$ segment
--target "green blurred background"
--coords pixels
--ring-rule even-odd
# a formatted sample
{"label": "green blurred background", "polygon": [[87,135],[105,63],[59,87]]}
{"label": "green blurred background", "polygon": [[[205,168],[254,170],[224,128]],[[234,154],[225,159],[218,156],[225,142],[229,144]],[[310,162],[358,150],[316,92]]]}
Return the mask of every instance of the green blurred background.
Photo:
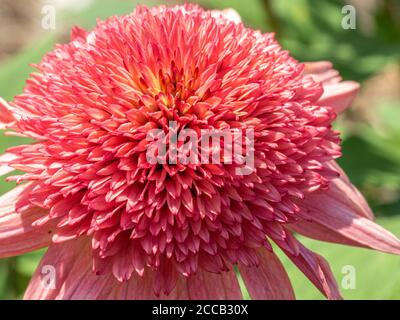
{"label": "green blurred background", "polygon": [[[225,1],[201,0],[196,2],[207,8],[235,8],[241,15],[246,25],[266,32],[274,31],[283,47],[301,61],[330,60],[346,79],[353,79],[362,83],[362,90],[352,109],[338,119],[336,128],[343,133],[343,158],[339,161],[354,182],[366,196],[376,215],[379,223],[400,237],[400,0],[354,0],[350,1],[328,0],[236,0]],[[38,62],[45,53],[53,48],[56,42],[67,42],[71,26],[78,25],[88,28],[94,27],[96,19],[130,12],[140,2],[129,0],[71,0],[67,1],[59,0],[46,1],[36,0],[0,0],[0,96],[10,101],[21,92],[28,74],[33,71],[29,64]],[[356,269],[356,289],[341,289],[346,299],[400,299],[400,258],[375,252],[301,239],[309,247],[327,258],[340,284],[345,275],[343,267],[350,265]],[[20,298],[44,250],[19,257],[0,260],[0,299],[11,299]],[[322,297],[307,280],[286,258],[282,256],[299,299],[321,299]],[[42,9],[45,3],[57,4],[56,30],[45,30],[41,27]],[[342,29],[342,7],[347,4],[353,5],[356,9],[356,29]],[[23,143],[22,139],[0,136],[0,152],[11,146]],[[0,185],[1,194],[14,186],[1,180]],[[141,1],[140,4],[175,3],[179,1]]]}

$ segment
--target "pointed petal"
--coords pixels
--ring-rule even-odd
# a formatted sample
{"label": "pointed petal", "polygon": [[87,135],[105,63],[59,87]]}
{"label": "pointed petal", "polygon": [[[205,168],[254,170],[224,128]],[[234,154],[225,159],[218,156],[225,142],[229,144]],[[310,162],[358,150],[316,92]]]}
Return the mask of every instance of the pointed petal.
{"label": "pointed petal", "polygon": [[332,180],[330,187],[331,191],[330,195],[338,201],[344,202],[347,206],[354,208],[356,214],[374,221],[374,215],[367,202],[363,195],[360,192],[350,181],[346,174],[338,164],[333,160],[329,165],[330,168],[340,174],[340,177]]}
{"label": "pointed petal", "polygon": [[344,81],[339,83],[331,84],[324,85],[324,92],[320,98],[318,104],[325,105],[333,107],[338,114],[341,113],[349,107],[358,93],[360,86],[357,82],[351,81]]}
{"label": "pointed petal", "polygon": [[211,12],[213,17],[218,18],[221,16],[222,16],[231,21],[237,24],[241,23],[241,18],[238,12],[235,10],[231,8],[229,8],[221,11],[219,10],[212,10]]}
{"label": "pointed petal", "polygon": [[111,295],[105,299],[128,300],[189,300],[189,295],[188,286],[186,278],[180,275],[173,290],[167,295],[162,292],[158,295],[154,294],[157,289],[158,283],[157,273],[147,269],[144,273],[143,277],[140,277],[137,273],[133,273],[131,278],[125,282],[117,282],[111,274],[107,275],[111,279],[113,290]]}
{"label": "pointed petal", "polygon": [[288,229],[292,231],[300,234],[309,238],[318,240],[326,242],[330,242],[335,243],[352,246],[356,246],[360,247],[359,243],[351,240],[337,233],[332,232],[332,230],[323,226],[317,222],[311,221],[298,221],[298,222],[288,225]]}
{"label": "pointed petal", "polygon": [[176,300],[180,299],[187,300],[235,300],[242,299],[242,295],[236,275],[234,271],[224,272],[220,274],[211,273],[203,270],[198,270],[196,274],[187,278],[180,275],[174,288],[168,296],[162,293],[158,296],[154,295],[154,290],[157,286],[157,275],[149,270],[147,270],[143,278],[140,277],[135,273],[125,286],[120,286],[117,295],[120,299],[122,295],[127,299],[159,299],[163,300],[167,299]]}
{"label": "pointed petal", "polygon": [[311,75],[315,82],[319,82],[323,84],[328,84],[337,83],[342,80],[340,76],[338,71],[333,69],[332,63],[328,61],[320,61],[316,62],[308,62],[304,63],[305,67],[304,72],[307,75]]}
{"label": "pointed petal", "polygon": [[202,300],[210,299],[213,300],[237,300],[242,299],[242,295],[237,277],[234,271],[230,271],[219,274],[212,273],[202,270],[198,270],[196,274],[191,276],[187,279],[187,283],[189,295],[189,298],[193,300],[197,299]]}
{"label": "pointed petal", "polygon": [[0,129],[4,129],[8,123],[13,122],[15,119],[12,113],[8,104],[4,99],[0,97]]}
{"label": "pointed petal", "polygon": [[74,26],[71,31],[71,41],[78,40],[85,41],[87,37],[88,33],[87,31],[83,29],[78,26]]}
{"label": "pointed petal", "polygon": [[14,168],[8,166],[9,161],[13,160],[15,157],[15,155],[9,153],[5,153],[5,154],[0,155],[0,177],[9,173],[15,170]]}
{"label": "pointed petal", "polygon": [[[309,195],[303,200],[301,205],[303,209],[301,213],[305,220],[301,225],[306,225],[304,234],[313,238],[326,241],[355,245],[395,254],[400,254],[400,241],[391,233],[369,219],[359,214],[360,206],[351,201],[347,200],[344,194],[341,199],[339,195],[330,189],[330,190]],[[294,228],[298,231],[302,231],[300,224],[300,228]],[[313,226],[315,226],[315,234],[313,231]]]}
{"label": "pointed petal", "polygon": [[239,264],[239,271],[248,290],[252,299],[261,300],[290,300],[295,299],[294,292],[287,274],[281,263],[274,253],[268,251],[265,249],[259,251],[259,257],[260,263],[258,267],[249,267]]}
{"label": "pointed petal", "polygon": [[0,197],[0,258],[3,258],[17,255],[32,251],[47,246],[51,243],[51,235],[54,229],[54,225],[47,224],[39,227],[33,227],[32,223],[44,215],[44,211],[40,209],[29,209],[21,213],[16,213],[15,207],[18,200],[30,186],[28,185],[23,185],[17,187]]}
{"label": "pointed petal", "polygon": [[360,86],[357,82],[351,81],[342,81],[338,71],[333,69],[332,63],[327,61],[319,61],[317,62],[309,62],[305,63],[304,74],[309,75],[317,82],[319,82],[323,85],[324,92],[319,100],[319,104],[333,107],[338,114],[341,113],[350,106],[352,102],[358,93]]}
{"label": "pointed petal", "polygon": [[[146,269],[143,278],[134,273],[128,281],[118,282],[111,272],[104,275],[96,275],[92,270],[92,251],[90,238],[84,237],[80,238],[57,244],[52,244],[44,256],[25,293],[24,299],[75,300],[92,299],[119,300],[181,299],[241,299],[240,288],[235,273],[231,271],[219,275],[201,271],[189,279],[180,276],[173,291],[167,296],[163,294],[157,297],[154,293],[156,273]],[[54,269],[54,281],[49,283],[48,273],[49,267]]]}
{"label": "pointed petal", "polygon": [[0,165],[0,177],[6,175],[11,172],[15,170],[15,169],[8,166],[4,166]]}
{"label": "pointed petal", "polygon": [[44,256],[30,282],[24,296],[25,300],[82,299],[106,299],[112,297],[115,291],[113,284],[118,281],[112,276],[96,276],[92,271],[92,265],[90,240],[86,238],[80,238],[58,244],[52,244]]}
{"label": "pointed petal", "polygon": [[280,240],[275,241],[278,245],[293,262],[327,298],[333,300],[342,299],[335,279],[330,269],[329,265],[324,258],[306,248],[294,237],[287,231],[286,236],[287,241],[295,243],[298,250],[298,252],[294,254],[286,249],[286,244],[282,244]]}

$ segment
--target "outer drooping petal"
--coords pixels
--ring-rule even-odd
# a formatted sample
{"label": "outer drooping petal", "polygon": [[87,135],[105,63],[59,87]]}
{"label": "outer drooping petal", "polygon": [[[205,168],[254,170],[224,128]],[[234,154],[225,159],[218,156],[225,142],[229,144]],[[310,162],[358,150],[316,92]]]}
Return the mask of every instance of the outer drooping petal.
{"label": "outer drooping petal", "polygon": [[340,82],[342,79],[338,71],[334,69],[332,63],[328,61],[320,61],[316,62],[306,62],[304,71],[306,75],[310,75],[314,80],[323,84],[334,84]]}
{"label": "outer drooping petal", "polygon": [[371,220],[371,213],[365,201],[361,195],[350,183],[347,178],[343,177],[333,180],[329,189],[324,191],[308,195],[300,205],[303,208],[301,214],[305,220],[291,225],[292,229],[305,235],[320,240],[358,246],[374,249],[389,253],[400,254],[400,241],[392,234]]}
{"label": "outer drooping petal", "polygon": [[349,107],[354,99],[358,93],[360,86],[357,82],[351,81],[346,81],[335,84],[329,84],[324,86],[324,92],[319,101],[320,105],[328,105],[333,107],[337,113],[341,113]]}
{"label": "outer drooping petal", "polygon": [[264,249],[258,251],[259,257],[259,266],[248,267],[239,263],[239,270],[250,296],[254,299],[261,300],[291,300],[295,298],[294,292],[287,274],[281,263],[275,254]]}
{"label": "outer drooping petal", "polygon": [[346,203],[350,206],[354,208],[356,213],[361,216],[369,219],[374,221],[374,216],[372,211],[363,195],[360,192],[351,182],[346,174],[338,164],[334,161],[329,164],[329,166],[331,169],[339,173],[340,177],[331,181],[330,187],[332,196]]}
{"label": "outer drooping petal", "polygon": [[276,230],[269,232],[269,235],[282,250],[292,261],[328,299],[342,299],[334,277],[330,269],[329,265],[324,258],[306,248],[288,231],[282,227],[275,226]]}
{"label": "outer drooping petal", "polygon": [[341,299],[340,291],[339,290],[335,279],[329,266],[329,265],[325,259],[319,255],[309,250],[305,247],[299,243],[299,253],[297,256],[293,255],[289,252],[284,251],[292,261],[328,299],[332,299],[334,300]]}
{"label": "outer drooping petal", "polygon": [[[173,291],[168,296],[161,293],[158,297],[154,293],[154,283],[159,280],[154,272],[147,269],[142,278],[135,273],[128,281],[120,282],[111,274],[97,275],[92,272],[92,252],[89,238],[83,237],[59,244],[52,244],[43,258],[32,279],[25,294],[24,299],[67,299],[71,300],[92,299],[122,300],[133,299],[137,300],[148,299],[241,299],[242,297],[239,285],[236,276],[233,271],[216,274],[207,273],[199,270],[197,274],[192,276],[188,279],[180,275]],[[53,271],[53,279],[47,276]],[[50,265],[53,269],[48,269]]]}
{"label": "outer drooping petal", "polygon": [[0,197],[0,258],[10,257],[28,252],[47,246],[51,243],[51,235],[53,231],[54,224],[48,224],[38,227],[31,226],[33,222],[43,215],[43,209],[29,209],[20,213],[16,213],[16,203],[29,188],[29,185],[24,185],[16,188]]}
{"label": "outer drooping petal", "polygon": [[[114,288],[115,278],[104,276],[96,276],[92,271],[91,253],[89,249],[90,240],[81,238],[83,239],[69,241],[61,244],[55,244],[51,245],[46,253],[32,278],[30,283],[25,293],[24,299],[102,299],[106,299],[114,294]],[[49,274],[49,279],[43,276]]]}
{"label": "outer drooping petal", "polygon": [[[203,300],[207,299],[218,300],[225,300],[223,299],[231,300],[235,300],[242,299],[242,296],[237,278],[235,272],[232,270],[228,272],[224,272],[220,274],[216,274],[203,271],[199,270],[196,275],[188,279],[188,290],[190,299],[199,299]],[[174,289],[176,290],[180,288]]]}
{"label": "outer drooping petal", "polygon": [[337,113],[341,113],[349,107],[358,93],[360,86],[357,82],[351,81],[345,81],[341,82],[341,78],[338,72],[332,68],[332,63],[325,61],[318,62],[310,62],[305,64],[305,73],[311,75],[315,81],[321,82],[323,86],[324,92],[320,98],[319,104],[333,107]]}

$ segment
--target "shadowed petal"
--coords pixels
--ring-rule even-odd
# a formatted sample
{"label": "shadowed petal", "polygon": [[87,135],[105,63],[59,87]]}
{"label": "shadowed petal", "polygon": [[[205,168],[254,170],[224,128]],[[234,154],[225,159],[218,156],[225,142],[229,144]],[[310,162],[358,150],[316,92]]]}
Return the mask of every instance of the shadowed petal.
{"label": "shadowed petal", "polygon": [[158,296],[154,295],[154,289],[157,288],[157,275],[149,270],[147,270],[143,278],[140,277],[136,274],[127,282],[125,287],[118,284],[120,287],[117,295],[118,299],[150,299],[193,300],[237,300],[242,299],[242,295],[236,275],[234,271],[225,272],[218,274],[207,272],[199,269],[196,274],[187,278],[181,275],[179,275],[175,288],[171,291],[169,295],[162,293]]}
{"label": "shadowed petal", "polygon": [[51,235],[53,232],[54,224],[47,224],[42,226],[34,227],[33,228],[32,223],[44,215],[43,209],[30,209],[26,210],[21,213],[16,213],[15,206],[17,201],[29,187],[29,185],[21,185],[5,194],[0,197],[0,258],[3,258],[18,255],[48,246],[51,242]]}
{"label": "shadowed petal", "polygon": [[237,277],[234,271],[224,272],[217,274],[204,271],[199,269],[196,274],[188,278],[187,282],[188,290],[189,295],[190,299],[198,299],[203,300],[207,299],[218,300],[235,300],[242,299],[242,295],[238,281]]}
{"label": "shadowed petal", "polygon": [[96,276],[91,270],[92,265],[90,241],[86,238],[82,238],[58,244],[52,244],[44,256],[30,282],[23,299],[34,300],[73,299],[106,299],[112,297],[115,287],[112,285],[118,281],[112,276]]}
{"label": "shadowed petal", "polygon": [[215,300],[235,300],[242,299],[241,290],[236,275],[233,271],[217,274],[204,271],[198,270],[196,274],[187,278],[181,275],[179,275],[174,289],[167,295],[161,292],[161,295],[155,295],[155,291],[158,286],[157,274],[147,269],[142,278],[134,273],[129,281],[122,283],[114,281],[115,290],[112,295],[111,299],[136,300],[146,299],[149,300],[157,299],[164,300],[206,300],[210,299]]}
{"label": "shadowed petal", "polygon": [[[142,278],[134,272],[129,281],[119,282],[111,272],[104,275],[96,275],[92,270],[92,252],[90,239],[86,237],[81,238],[57,244],[52,244],[47,251],[33,277],[26,291],[24,299],[50,299],[76,300],[87,299],[128,300],[133,299],[137,300],[150,299],[241,299],[241,291],[234,271],[226,272],[221,275],[200,271],[189,279],[180,276],[173,291],[167,296],[163,294],[157,297],[154,293],[156,274],[150,270],[146,270]],[[48,283],[48,273],[43,271],[49,266],[54,268],[54,282]]]}
{"label": "shadowed petal", "polygon": [[[308,195],[302,202],[302,216],[307,220],[300,224],[296,224],[293,229],[313,238],[320,240],[360,246],[378,250],[389,253],[400,254],[400,241],[392,234],[368,218],[359,214],[361,206],[355,201],[350,201],[351,196],[342,194],[342,198],[336,189],[332,188],[326,191]],[[315,225],[315,233],[313,231]],[[304,230],[301,229],[304,225]]]}
{"label": "shadowed petal", "polygon": [[7,166],[1,166],[0,164],[0,177],[6,175],[11,172],[15,170],[15,169],[12,168]]}
{"label": "shadowed petal", "polygon": [[330,186],[330,195],[338,201],[342,202],[350,207],[353,207],[356,213],[361,216],[369,219],[374,221],[374,215],[363,195],[360,192],[350,181],[346,174],[342,169],[337,163],[333,161],[329,165],[329,167],[340,174],[340,177],[331,181]]}
{"label": "shadowed petal", "polygon": [[312,221],[298,221],[298,222],[288,225],[288,229],[310,238],[322,241],[335,243],[353,246],[361,246],[355,241],[353,241],[339,234],[332,232],[332,230],[316,222]]}
{"label": "shadowed petal", "polygon": [[278,245],[292,261],[326,297],[333,300],[342,299],[335,279],[328,264],[324,258],[306,248],[294,237],[288,232],[286,234],[286,241],[294,243],[297,248],[297,253],[287,250],[287,245],[279,240],[274,240]]}
{"label": "shadowed petal", "polygon": [[116,288],[114,298],[112,299],[125,300],[189,300],[190,298],[188,290],[187,280],[184,276],[179,276],[174,289],[167,295],[162,293],[158,296],[154,294],[154,289],[156,282],[156,277],[155,273],[147,269],[143,277],[138,276],[135,272],[130,280],[124,283],[115,283]]}
{"label": "shadowed petal", "polygon": [[290,300],[295,299],[294,292],[287,274],[281,263],[275,254],[266,250],[259,250],[259,266],[249,267],[239,264],[239,270],[247,289],[249,292],[252,299],[263,300]]}

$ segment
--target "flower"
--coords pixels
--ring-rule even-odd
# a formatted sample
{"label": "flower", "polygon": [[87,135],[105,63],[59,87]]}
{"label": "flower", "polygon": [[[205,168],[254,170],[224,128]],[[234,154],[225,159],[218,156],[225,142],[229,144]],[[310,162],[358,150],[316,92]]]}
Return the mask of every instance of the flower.
{"label": "flower", "polygon": [[[0,257],[7,257],[50,246],[25,293],[25,299],[149,299],[153,298],[190,299],[239,299],[241,294],[234,266],[238,268],[252,299],[292,299],[294,294],[287,275],[271,246],[273,241],[313,283],[330,300],[341,296],[327,262],[320,256],[304,247],[294,236],[294,232],[316,239],[370,248],[396,254],[400,254],[400,242],[391,234],[373,222],[373,216],[365,200],[334,161],[340,155],[339,134],[331,128],[336,115],[348,107],[360,87],[354,82],[343,82],[329,62],[301,64],[280,48],[272,35],[245,28],[234,11],[209,12],[192,5],[153,8],[139,7],[132,14],[101,21],[91,33],[74,27],[71,42],[47,54],[27,82],[24,92],[11,103],[0,101],[2,126],[15,134],[35,139],[36,143],[9,148],[0,160],[2,174],[17,170],[24,172],[7,178],[20,184],[0,198]],[[149,133],[156,128],[171,137],[170,121],[175,121],[177,133],[189,127],[192,131],[233,129],[253,131],[254,166],[249,174],[236,174],[240,163],[149,163],[145,153],[156,143],[147,139]],[[42,269],[48,265],[54,268],[54,285],[44,286]],[[170,159],[174,148],[168,143],[166,159]],[[247,139],[235,143],[246,145]]]}

